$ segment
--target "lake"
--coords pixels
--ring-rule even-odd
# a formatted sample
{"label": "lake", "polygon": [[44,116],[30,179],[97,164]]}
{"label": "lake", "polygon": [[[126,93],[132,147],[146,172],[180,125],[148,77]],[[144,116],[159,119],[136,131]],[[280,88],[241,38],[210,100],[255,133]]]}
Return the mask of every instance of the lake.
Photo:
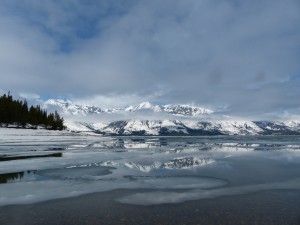
{"label": "lake", "polygon": [[0,128],[0,224],[300,224],[300,136],[222,136],[200,137],[105,137],[55,131],[8,129]]}

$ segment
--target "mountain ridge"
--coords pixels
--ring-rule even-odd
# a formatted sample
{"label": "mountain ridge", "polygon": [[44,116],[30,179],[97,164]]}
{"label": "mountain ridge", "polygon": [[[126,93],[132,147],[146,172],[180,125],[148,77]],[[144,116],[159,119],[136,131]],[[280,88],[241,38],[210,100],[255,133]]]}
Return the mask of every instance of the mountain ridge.
{"label": "mountain ridge", "polygon": [[99,107],[93,106],[82,105],[76,104],[68,100],[54,99],[48,99],[43,105],[44,108],[53,107],[58,107],[61,112],[67,115],[82,115],[80,116],[95,115],[105,113],[110,113],[108,114],[117,113],[130,113],[142,111],[149,111],[154,113],[158,113],[160,112],[177,116],[189,116],[194,117],[212,114],[214,111],[202,107],[198,107],[182,104],[175,104],[161,105],[153,104],[149,102],[143,102],[137,105],[133,105],[124,107],[114,108],[109,108],[103,109]]}

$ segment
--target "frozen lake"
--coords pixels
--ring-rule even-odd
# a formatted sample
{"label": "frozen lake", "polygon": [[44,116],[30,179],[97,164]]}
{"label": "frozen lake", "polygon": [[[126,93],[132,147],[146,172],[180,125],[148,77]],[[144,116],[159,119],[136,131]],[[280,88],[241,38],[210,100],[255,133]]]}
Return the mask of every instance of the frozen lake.
{"label": "frozen lake", "polygon": [[[24,219],[30,212],[29,205],[37,210],[57,204],[66,209],[66,204],[71,201],[76,202],[68,212],[79,210],[81,202],[94,207],[85,207],[87,215],[97,208],[105,208],[118,209],[122,216],[118,224],[135,224],[133,220],[120,221],[127,217],[121,213],[130,209],[132,213],[139,214],[145,221],[136,224],[147,223],[145,208],[156,215],[158,209],[163,212],[172,208],[174,212],[169,212],[156,220],[163,224],[182,224],[179,219],[171,223],[166,222],[183,212],[187,215],[187,224],[196,224],[200,221],[206,224],[222,224],[222,219],[232,218],[231,223],[241,224],[241,220],[247,220],[246,224],[256,224],[249,218],[257,218],[258,223],[264,220],[271,224],[283,224],[277,217],[286,218],[285,224],[300,224],[300,210],[296,207],[291,208],[293,204],[300,205],[300,137],[296,136],[247,137],[241,136],[193,137],[112,137],[90,136],[64,132],[55,132],[40,130],[21,130],[0,128],[0,224],[14,224],[14,217]],[[245,207],[245,201],[258,211],[247,219],[248,214],[235,213]],[[274,213],[259,214],[260,208],[263,212],[269,203],[274,207]],[[97,224],[98,219],[105,221],[104,216],[98,212],[98,218],[85,224]],[[27,210],[28,214],[18,217],[17,212]],[[192,212],[198,212],[199,218],[193,214],[193,218],[188,215]],[[219,210],[219,217],[211,213]],[[67,212],[62,217],[71,218]],[[76,220],[80,225],[85,222]],[[206,218],[205,223],[200,219]],[[43,212],[50,211],[45,208]],[[284,212],[285,208],[291,209]]]}

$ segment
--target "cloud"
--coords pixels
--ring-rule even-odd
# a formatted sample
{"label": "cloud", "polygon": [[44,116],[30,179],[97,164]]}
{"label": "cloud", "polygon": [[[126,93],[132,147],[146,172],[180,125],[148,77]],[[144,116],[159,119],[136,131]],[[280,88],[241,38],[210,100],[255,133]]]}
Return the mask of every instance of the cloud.
{"label": "cloud", "polygon": [[5,90],[14,90],[21,92],[37,93],[42,96],[71,96],[75,99],[92,99],[97,100],[98,96],[122,96],[116,98],[131,102],[136,101],[129,98],[141,99],[159,95],[158,100],[167,103],[193,103],[215,107],[222,105],[229,105],[230,113],[244,116],[265,114],[287,110],[295,111],[299,104],[298,82],[290,79],[300,72],[299,64],[300,48],[300,3],[296,0],[289,0],[284,2],[279,0],[227,1],[206,0],[152,1],[124,1],[120,0],[112,2],[107,0],[95,1],[68,0],[58,1],[49,1],[26,0],[21,2],[14,0],[5,0],[1,3],[0,18],[0,44],[3,50],[0,54],[0,73],[2,77],[1,88]]}
{"label": "cloud", "polygon": [[30,100],[39,100],[40,98],[41,97],[37,94],[33,93],[19,93],[20,97]]}
{"label": "cloud", "polygon": [[86,105],[97,106],[103,108],[112,108],[125,107],[129,105],[134,105],[138,103],[140,103],[144,101],[156,102],[160,102],[156,100],[160,98],[160,97],[166,93],[163,91],[159,91],[151,95],[141,96],[134,94],[126,94],[120,95],[117,93],[113,93],[109,95],[97,95],[86,97],[75,97],[71,98],[73,102],[77,104]]}

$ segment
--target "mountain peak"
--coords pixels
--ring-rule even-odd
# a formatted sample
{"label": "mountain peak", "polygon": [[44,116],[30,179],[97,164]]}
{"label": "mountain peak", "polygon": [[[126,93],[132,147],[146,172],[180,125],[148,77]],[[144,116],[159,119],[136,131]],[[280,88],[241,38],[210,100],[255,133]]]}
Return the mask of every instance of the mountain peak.
{"label": "mountain peak", "polygon": [[213,112],[214,111],[204,108],[198,107],[186,105],[181,105],[178,104],[174,105],[166,105],[164,106],[164,110],[168,112],[168,113],[181,115],[192,116],[196,116],[212,114]]}
{"label": "mountain peak", "polygon": [[161,106],[157,105],[155,105],[147,101],[145,102],[143,102],[134,107],[132,111],[136,111],[144,109],[148,109],[154,111],[154,112],[158,112],[162,111]]}
{"label": "mountain peak", "polygon": [[137,106],[139,106],[143,108],[149,108],[153,106],[153,104],[149,103],[151,102],[146,101],[141,103]]}
{"label": "mountain peak", "polygon": [[103,111],[101,108],[93,106],[80,105],[76,104],[69,100],[55,99],[50,99],[46,101],[43,106],[45,108],[53,108],[53,106],[56,110],[60,111],[64,114],[69,115],[80,115],[99,114],[103,112]]}

